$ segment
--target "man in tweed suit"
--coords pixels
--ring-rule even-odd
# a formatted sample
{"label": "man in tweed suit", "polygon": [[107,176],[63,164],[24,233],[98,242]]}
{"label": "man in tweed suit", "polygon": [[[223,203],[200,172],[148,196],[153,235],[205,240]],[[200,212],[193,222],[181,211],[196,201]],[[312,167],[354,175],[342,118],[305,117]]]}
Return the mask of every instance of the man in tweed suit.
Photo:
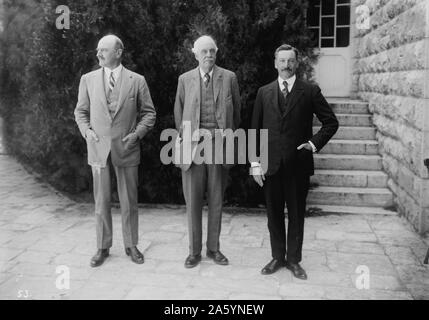
{"label": "man in tweed suit", "polygon": [[200,140],[185,141],[191,137],[184,133],[188,124],[193,134],[204,132],[213,139],[210,144],[213,148],[213,155],[219,154],[220,148],[213,142],[216,135],[221,134],[219,129],[237,129],[240,123],[240,97],[237,79],[235,73],[215,65],[217,48],[214,40],[208,36],[202,36],[195,41],[193,50],[195,57],[199,63],[198,67],[181,75],[179,79],[174,109],[175,123],[180,136],[179,140],[182,145],[192,145],[191,150],[182,151],[193,154],[183,154],[184,159],[189,156],[192,161],[179,163],[182,170],[182,182],[187,211],[189,242],[189,255],[185,262],[185,268],[195,267],[201,261],[202,239],[202,212],[204,195],[207,190],[208,213],[207,256],[216,263],[222,265],[228,265],[228,259],[219,251],[219,237],[221,229],[221,221],[223,198],[224,191],[228,174],[228,169],[232,165],[227,163],[217,164],[205,154],[205,159],[203,163],[195,162],[195,151]]}

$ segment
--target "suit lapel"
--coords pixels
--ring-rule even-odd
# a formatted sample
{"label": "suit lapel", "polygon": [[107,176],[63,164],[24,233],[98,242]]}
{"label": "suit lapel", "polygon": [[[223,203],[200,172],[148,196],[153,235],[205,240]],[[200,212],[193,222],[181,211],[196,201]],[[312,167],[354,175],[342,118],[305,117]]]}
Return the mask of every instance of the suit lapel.
{"label": "suit lapel", "polygon": [[296,106],[299,99],[302,95],[304,91],[304,89],[300,80],[296,79],[296,80],[290,94],[290,97],[288,97],[288,101],[286,106],[286,110],[283,116],[283,118]]}
{"label": "suit lapel", "polygon": [[268,94],[268,100],[269,98],[268,105],[271,106],[278,114],[280,118],[282,113],[280,109],[278,96],[280,88],[279,90],[279,88],[278,81],[276,80],[269,85]]}
{"label": "suit lapel", "polygon": [[199,128],[200,114],[201,97],[200,78],[200,74],[199,67],[198,67],[194,69],[192,76],[190,91],[189,92],[193,93],[191,108],[192,107],[192,132],[196,129]]}
{"label": "suit lapel", "polygon": [[214,94],[214,98],[216,109],[217,107],[217,102],[219,94],[223,84],[223,75],[220,69],[215,65],[213,69],[213,78]]}
{"label": "suit lapel", "polygon": [[111,117],[108,109],[106,95],[105,89],[104,70],[105,69],[101,68],[97,70],[95,85],[95,90],[96,96],[100,97],[99,98],[104,112],[108,117],[111,121]]}
{"label": "suit lapel", "polygon": [[[194,92],[193,103],[193,108],[197,111],[199,112],[201,101],[201,97],[200,78],[201,77],[200,74],[199,67],[197,67],[194,71],[192,78],[192,87],[190,92]],[[193,91],[192,89],[193,87]]]}
{"label": "suit lapel", "polygon": [[132,74],[129,70],[124,67],[123,68],[120,77],[121,79],[120,84],[120,88],[117,108],[113,117],[117,115],[125,100],[128,95],[128,94],[132,87],[133,82],[133,78]]}

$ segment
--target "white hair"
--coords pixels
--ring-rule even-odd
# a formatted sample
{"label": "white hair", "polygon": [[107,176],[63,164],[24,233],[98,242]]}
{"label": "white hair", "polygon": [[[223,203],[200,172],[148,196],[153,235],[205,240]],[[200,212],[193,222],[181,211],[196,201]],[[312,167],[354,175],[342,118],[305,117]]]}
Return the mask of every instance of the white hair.
{"label": "white hair", "polygon": [[215,47],[217,53],[218,49],[216,43],[212,37],[207,35],[202,35],[204,36],[199,37],[194,43],[192,50],[192,51],[195,55],[198,51],[198,49],[204,42],[209,41],[213,43]]}

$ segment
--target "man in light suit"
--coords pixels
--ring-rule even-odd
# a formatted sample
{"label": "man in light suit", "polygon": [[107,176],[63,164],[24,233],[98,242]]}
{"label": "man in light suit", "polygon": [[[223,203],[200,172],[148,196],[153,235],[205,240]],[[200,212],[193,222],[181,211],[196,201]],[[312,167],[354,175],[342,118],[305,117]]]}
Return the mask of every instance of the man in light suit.
{"label": "man in light suit", "polygon": [[102,38],[98,43],[97,54],[101,68],[83,75],[80,80],[78,100],[74,113],[76,122],[82,135],[87,140],[88,162],[92,169],[95,206],[97,243],[98,251],[91,259],[90,266],[95,267],[101,265],[109,254],[109,249],[112,245],[112,221],[110,201],[111,197],[111,187],[110,166],[113,166],[117,179],[117,184],[122,216],[122,229],[125,252],[133,262],[140,264],[144,262],[144,255],[137,249],[138,237],[138,208],[137,204],[138,166],[140,162],[140,146],[139,142],[154,125],[156,114],[147,84],[144,77],[129,70],[122,66],[121,59],[124,48],[122,41],[114,35],[109,35]]}
{"label": "man in light suit", "polygon": [[[185,264],[186,269],[194,267],[201,261],[202,239],[202,212],[204,195],[207,190],[208,213],[207,256],[219,265],[228,265],[228,259],[219,251],[219,239],[221,228],[221,221],[223,198],[229,168],[233,164],[216,164],[214,157],[218,155],[222,146],[215,145],[213,137],[220,134],[218,129],[237,129],[240,123],[240,97],[237,76],[232,72],[215,65],[217,51],[218,49],[214,40],[208,36],[202,36],[195,41],[193,49],[196,59],[199,63],[198,67],[181,75],[179,79],[174,109],[175,122],[182,145],[192,145],[192,150],[182,151],[193,153],[182,157],[189,156],[192,161],[178,165],[182,168],[182,183],[187,212],[189,241],[189,255],[186,259]],[[201,164],[195,163],[195,150],[200,139],[185,141],[191,137],[183,133],[186,124],[189,124],[193,134],[204,131],[213,139],[210,145],[213,149],[213,158],[204,160]],[[202,140],[206,138],[200,135]]]}
{"label": "man in light suit", "polygon": [[[259,163],[252,163],[251,171],[255,180],[264,190],[266,203],[271,246],[272,259],[260,272],[265,275],[274,273],[281,267],[285,266],[299,279],[307,279],[306,273],[299,263],[302,257],[302,248],[304,233],[304,218],[306,207],[306,199],[309,189],[309,177],[314,174],[313,153],[321,150],[338,129],[338,121],[330,106],[323,96],[319,87],[298,79],[295,74],[298,66],[298,49],[286,44],[279,47],[275,52],[274,65],[278,72],[278,78],[258,90],[252,117],[252,128],[257,130],[268,129],[268,167],[265,173]],[[314,136],[312,129],[314,113],[322,124],[321,128]],[[286,203],[288,211],[288,219],[287,242],[286,237],[284,208]]]}

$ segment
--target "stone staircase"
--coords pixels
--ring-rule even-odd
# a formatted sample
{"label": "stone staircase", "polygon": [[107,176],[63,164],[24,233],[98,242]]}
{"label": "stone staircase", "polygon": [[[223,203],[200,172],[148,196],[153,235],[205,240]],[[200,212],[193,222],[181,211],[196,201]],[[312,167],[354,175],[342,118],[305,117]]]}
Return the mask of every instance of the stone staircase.
{"label": "stone staircase", "polygon": [[[393,195],[387,186],[387,176],[383,171],[381,157],[378,153],[378,143],[375,136],[376,130],[372,123],[372,117],[368,109],[368,104],[362,101],[346,99],[327,99],[338,119],[340,127],[335,135],[331,140],[319,153],[314,155],[315,167],[315,174],[311,179],[311,188],[307,203],[308,208],[318,209],[331,213],[339,213],[388,214],[397,214],[390,209],[393,204]],[[316,133],[322,126],[315,116],[313,129]]]}

